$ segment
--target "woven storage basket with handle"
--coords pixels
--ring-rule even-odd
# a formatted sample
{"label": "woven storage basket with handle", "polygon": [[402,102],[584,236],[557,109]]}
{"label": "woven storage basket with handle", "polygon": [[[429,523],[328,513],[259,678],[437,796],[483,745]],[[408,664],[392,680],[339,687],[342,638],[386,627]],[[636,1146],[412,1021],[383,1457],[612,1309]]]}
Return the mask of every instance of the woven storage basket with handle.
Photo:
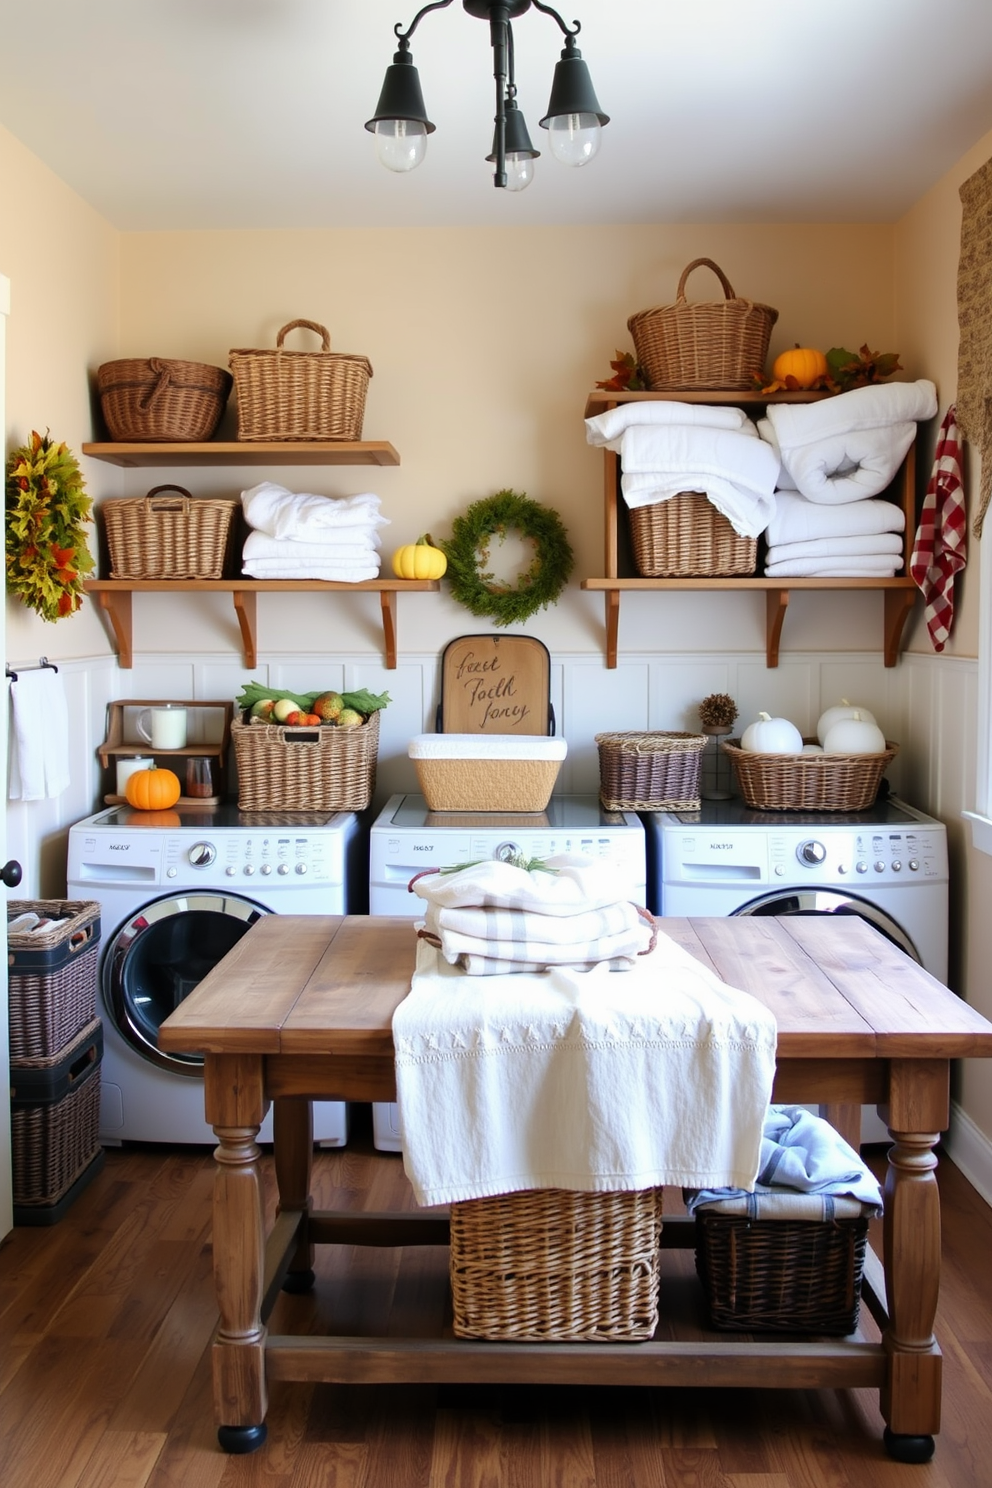
{"label": "woven storage basket with handle", "polygon": [[35,900],[10,900],[7,904],[8,924],[29,911],[53,923],[36,931],[7,929],[10,1054],[11,1061],[20,1064],[55,1057],[96,1016],[97,968],[101,927],[98,901]]}
{"label": "woven storage basket with handle", "polygon": [[210,439],[217,427],[232,387],[232,376],[227,370],[198,362],[158,358],[116,360],[102,365],[97,371],[97,384],[103,415],[112,439],[123,442],[198,442]]}
{"label": "woven storage basket with handle", "polygon": [[738,739],[727,739],[720,747],[730,757],[741,793],[747,805],[753,809],[781,811],[789,810],[850,811],[867,809],[874,803],[886,768],[898,751],[899,745],[887,740],[885,752],[868,755],[844,754],[769,754],[743,750]]}
{"label": "woven storage basket with handle", "polygon": [[701,805],[699,785],[701,754],[707,742],[704,734],[656,731],[603,733],[595,736],[599,754],[600,780],[600,801],[606,810],[697,810]]}
{"label": "woven storage basket with handle", "polygon": [[455,1333],[458,1337],[525,1340],[602,1341],[651,1338],[658,1321],[659,1247],[662,1220],[662,1189],[626,1192],[583,1192],[541,1188],[451,1204],[450,1209],[450,1268]]}
{"label": "woven storage basket with handle", "polygon": [[[365,356],[331,352],[329,332],[319,323],[303,319],[289,322],[278,332],[275,349],[231,349],[228,361],[234,376],[238,407],[238,438],[245,441],[330,440],[355,441],[361,440],[368,385],[373,370]],[[323,340],[320,351],[289,350],[282,345],[288,332],[301,327],[314,331]]]}
{"label": "woven storage basket with handle", "polygon": [[717,510],[704,494],[697,492],[682,492],[664,501],[629,509],[629,522],[635,562],[639,575],[646,577],[686,575],[719,576],[755,573],[758,540],[740,536],[725,516]]}
{"label": "woven storage basket with handle", "polygon": [[238,804],[241,811],[362,811],[369,805],[375,786],[380,715],[376,710],[360,727],[348,728],[326,725],[310,727],[282,726],[263,721],[247,723],[235,718],[231,730],[238,775]]}
{"label": "woven storage basket with handle", "polygon": [[154,487],[144,498],[109,498],[99,508],[105,527],[113,577],[127,579],[218,579],[224,576],[230,549],[234,515],[240,504],[234,500],[192,497],[189,491],[180,486],[165,484]]}
{"label": "woven storage basket with handle", "polygon": [[[686,389],[741,390],[752,387],[752,378],[763,373],[772,328],[779,312],[768,305],[737,297],[723,271],[709,258],[694,259],[681,274],[675,302],[637,312],[627,320],[633,338],[637,362],[651,390]],[[726,297],[720,302],[687,302],[685,284],[693,269],[707,266],[719,277]]]}

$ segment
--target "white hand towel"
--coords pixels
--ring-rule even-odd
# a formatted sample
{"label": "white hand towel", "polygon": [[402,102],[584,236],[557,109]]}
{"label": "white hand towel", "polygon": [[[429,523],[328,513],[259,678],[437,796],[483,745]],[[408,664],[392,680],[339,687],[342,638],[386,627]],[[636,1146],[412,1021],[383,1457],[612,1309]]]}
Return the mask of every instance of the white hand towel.
{"label": "white hand towel", "polygon": [[827,558],[840,559],[851,555],[880,557],[884,556],[901,555],[903,551],[903,537],[896,533],[881,533],[872,535],[843,537],[839,536],[830,536],[802,541],[768,544],[767,563],[807,558]]}
{"label": "white hand towel", "polygon": [[776,494],[775,511],[766,533],[768,544],[785,544],[835,536],[846,537],[892,532],[901,533],[905,527],[905,512],[894,502],[872,498],[840,505],[825,505],[812,502],[799,494],[781,489],[781,482]]}
{"label": "white hand towel", "polygon": [[738,431],[670,425],[631,427],[622,437],[622,494],[628,506],[634,508],[663,501],[683,491],[702,491],[741,536],[756,537],[766,528],[774,510],[774,492],[780,464],[768,444]]}
{"label": "white hand towel", "polygon": [[342,530],[340,536],[333,536],[316,541],[311,539],[277,539],[256,530],[250,531],[244,541],[243,558],[286,558],[293,562],[314,557],[321,560],[350,561],[356,558],[370,560],[381,547],[381,540],[376,532],[365,533],[356,528]]}
{"label": "white hand towel", "polygon": [[645,400],[622,404],[585,420],[588,444],[620,450],[620,438],[627,429],[636,425],[680,425],[739,431],[753,434],[757,431],[743,410],[719,405],[697,405],[674,401],[653,401]]}
{"label": "white hand towel", "polygon": [[59,797],[69,787],[69,730],[67,705],[62,677],[53,666],[17,671],[17,680],[11,682],[13,741],[9,799],[36,800]]}
{"label": "white hand towel", "polygon": [[367,492],[348,498],[335,499],[308,493],[294,493],[277,483],[263,482],[241,493],[245,519],[251,527],[273,537],[302,539],[313,536],[323,539],[329,537],[328,529],[335,530],[357,526],[388,526],[390,521],[379,513],[379,496]]}
{"label": "white hand towel", "polygon": [[751,1187],[757,1174],[763,1126],[774,1076],[776,1035],[775,1019],[759,1001],[727,985],[667,937],[659,936],[657,947],[627,974],[615,975],[603,964],[586,973],[558,968],[541,975],[466,977],[421,939],[410,993],[395,1011],[392,1028],[405,1168],[419,1205],[432,1205],[533,1188],[555,1187],[583,1191],[635,1190],[669,1183],[691,1188]]}

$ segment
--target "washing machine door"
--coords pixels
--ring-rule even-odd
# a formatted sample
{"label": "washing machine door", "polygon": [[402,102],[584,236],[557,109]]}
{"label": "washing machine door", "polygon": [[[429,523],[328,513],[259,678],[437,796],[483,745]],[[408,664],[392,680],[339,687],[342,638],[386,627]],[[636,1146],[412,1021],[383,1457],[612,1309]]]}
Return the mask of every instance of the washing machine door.
{"label": "washing machine door", "polygon": [[733,911],[734,915],[754,915],[775,916],[827,914],[857,916],[865,920],[908,955],[922,965],[922,960],[912,940],[904,928],[879,906],[854,894],[834,889],[785,889],[762,895]]}
{"label": "washing machine door", "polygon": [[270,912],[262,906],[238,895],[206,892],[175,893],[148,903],[127,919],[115,932],[103,956],[103,990],[108,1013],[125,1041],[148,1062],[172,1072],[198,1077],[202,1074],[203,1056],[163,1052],[158,1046],[159,1026],[260,917]]}

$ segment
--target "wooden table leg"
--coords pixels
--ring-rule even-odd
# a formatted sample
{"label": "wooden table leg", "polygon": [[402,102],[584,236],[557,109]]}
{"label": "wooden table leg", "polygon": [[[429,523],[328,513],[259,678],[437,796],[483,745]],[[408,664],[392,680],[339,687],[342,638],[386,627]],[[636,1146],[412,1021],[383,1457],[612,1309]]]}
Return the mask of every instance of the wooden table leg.
{"label": "wooden table leg", "polygon": [[894,1061],[891,1067],[890,1094],[886,1115],[894,1145],[889,1153],[885,1185],[884,1258],[889,1322],[882,1339],[889,1358],[888,1378],[879,1402],[887,1425],[885,1440],[890,1456],[905,1462],[928,1462],[934,1451],[933,1435],[940,1427],[942,1357],[933,1332],[939,1290],[941,1245],[939,1195],[934,1172],[937,1162],[933,1149],[947,1123],[948,1069],[947,1061]]}
{"label": "wooden table leg", "polygon": [[[212,1354],[215,1416],[220,1444],[227,1452],[246,1453],[255,1450],[265,1440],[267,1400],[264,1351],[266,1331],[261,1318],[264,1278],[264,1210],[256,1140],[263,1114],[261,1060],[243,1056],[206,1056],[206,1113],[218,1139],[213,1201],[213,1242],[214,1276],[220,1319]],[[246,1112],[258,1117],[233,1123],[232,1118]]]}
{"label": "wooden table leg", "polygon": [[[310,1215],[313,1205],[311,1191],[313,1135],[312,1104],[308,1099],[282,1099],[275,1101],[273,1121],[275,1166],[279,1195],[278,1212]],[[314,1247],[305,1222],[300,1228],[296,1249],[283,1282],[283,1290],[292,1293],[303,1293],[311,1290],[315,1284]]]}

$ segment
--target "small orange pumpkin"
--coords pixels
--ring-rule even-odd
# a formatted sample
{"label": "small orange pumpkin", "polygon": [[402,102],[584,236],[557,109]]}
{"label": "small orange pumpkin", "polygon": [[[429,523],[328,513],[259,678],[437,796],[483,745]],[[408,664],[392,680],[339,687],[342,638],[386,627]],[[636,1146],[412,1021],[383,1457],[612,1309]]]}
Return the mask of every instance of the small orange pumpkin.
{"label": "small orange pumpkin", "polygon": [[819,378],[827,376],[829,371],[828,365],[825,355],[818,350],[801,347],[797,344],[794,348],[783,352],[773,362],[773,376],[775,380],[784,382],[791,377],[801,389],[807,389]]}
{"label": "small orange pumpkin", "polygon": [[178,777],[171,769],[157,768],[135,771],[128,779],[125,786],[125,796],[128,804],[136,809],[146,811],[162,811],[173,807],[181,795],[181,785]]}

